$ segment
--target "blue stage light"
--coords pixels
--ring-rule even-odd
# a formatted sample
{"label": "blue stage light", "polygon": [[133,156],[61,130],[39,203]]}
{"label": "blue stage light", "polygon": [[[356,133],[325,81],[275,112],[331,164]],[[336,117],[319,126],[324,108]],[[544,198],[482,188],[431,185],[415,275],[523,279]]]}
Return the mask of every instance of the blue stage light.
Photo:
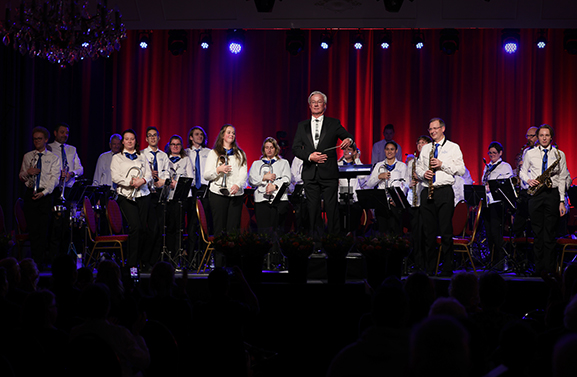
{"label": "blue stage light", "polygon": [[518,50],[520,42],[520,38],[519,29],[503,29],[502,34],[502,46],[506,53],[510,54],[514,54]]}
{"label": "blue stage light", "polygon": [[242,50],[244,42],[244,30],[240,29],[229,29],[227,33],[228,48],[231,53],[235,54],[239,54]]}

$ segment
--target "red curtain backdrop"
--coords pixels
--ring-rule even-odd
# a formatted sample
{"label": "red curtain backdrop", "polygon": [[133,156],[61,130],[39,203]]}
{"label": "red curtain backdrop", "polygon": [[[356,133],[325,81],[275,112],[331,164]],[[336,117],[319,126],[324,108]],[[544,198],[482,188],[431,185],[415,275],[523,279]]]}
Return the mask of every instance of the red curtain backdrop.
{"label": "red curtain backdrop", "polygon": [[460,48],[453,56],[443,55],[438,46],[440,30],[424,30],[425,48],[417,51],[411,44],[412,33],[408,30],[393,31],[393,46],[387,51],[379,47],[380,31],[362,31],[366,47],[356,51],[351,44],[357,31],[336,31],[332,48],[323,51],[319,46],[321,31],[305,31],[305,48],[298,56],[291,56],[285,49],[285,30],[247,30],[242,52],[235,56],[226,49],[226,30],[212,31],[213,45],[207,50],[200,49],[198,42],[200,31],[188,31],[188,50],[182,56],[173,56],[168,50],[168,32],[154,30],[148,50],[138,48],[138,32],[130,31],[119,52],[110,58],[84,62],[64,69],[41,60],[21,56],[9,47],[0,47],[2,127],[12,144],[2,153],[6,161],[12,161],[7,173],[11,184],[2,189],[3,204],[10,207],[23,187],[16,178],[23,154],[32,148],[30,129],[38,124],[50,128],[60,120],[71,125],[70,143],[78,147],[87,178],[91,178],[99,154],[107,150],[108,137],[113,133],[132,127],[140,134],[141,148],[146,127],[152,125],[159,127],[163,146],[174,133],[186,138],[189,129],[196,125],[205,127],[212,147],[220,126],[229,123],[236,127],[238,143],[246,151],[249,161],[259,159],[262,140],[284,130],[290,145],[298,122],[309,117],[307,98],[311,91],[320,90],[328,95],[327,115],[338,118],[354,136],[362,153],[362,162],[370,162],[372,144],[381,139],[383,126],[390,122],[396,127],[395,139],[406,153],[413,153],[417,136],[427,133],[428,119],[439,116],[447,122],[447,137],[461,145],[466,164],[475,180],[479,181],[488,144],[495,139],[505,146],[504,159],[511,163],[525,141],[524,135],[529,126],[549,123],[557,131],[554,140],[566,154],[570,171],[575,175],[577,170],[573,140],[577,93],[577,57],[563,51],[563,30],[549,30],[549,45],[541,51],[534,46],[537,30],[522,30],[520,50],[514,55],[507,55],[500,46],[501,30],[460,30]]}

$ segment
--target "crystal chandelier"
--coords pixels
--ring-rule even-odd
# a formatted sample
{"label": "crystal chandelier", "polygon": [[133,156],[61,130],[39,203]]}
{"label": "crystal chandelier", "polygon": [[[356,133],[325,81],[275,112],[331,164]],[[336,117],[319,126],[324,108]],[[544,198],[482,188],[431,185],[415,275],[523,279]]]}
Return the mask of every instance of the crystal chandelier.
{"label": "crystal chandelier", "polygon": [[32,0],[29,4],[21,0],[20,5],[11,9],[7,6],[5,22],[0,31],[4,44],[8,46],[12,43],[14,49],[20,51],[22,55],[28,54],[32,57],[40,57],[64,67],[85,58],[97,59],[99,57],[108,57],[116,50],[120,50],[120,41],[126,38],[126,29],[120,20],[121,16],[118,10],[108,9],[106,0],[96,5],[96,12],[93,16],[88,10],[88,1],[66,0]]}

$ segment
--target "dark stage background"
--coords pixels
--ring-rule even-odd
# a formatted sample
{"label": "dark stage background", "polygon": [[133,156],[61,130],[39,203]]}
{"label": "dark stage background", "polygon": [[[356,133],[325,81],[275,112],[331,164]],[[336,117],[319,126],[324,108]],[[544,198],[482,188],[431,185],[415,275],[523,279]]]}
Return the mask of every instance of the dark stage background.
{"label": "dark stage background", "polygon": [[211,147],[221,126],[229,122],[236,127],[239,145],[247,152],[249,162],[259,158],[262,139],[284,130],[291,143],[297,122],[308,117],[307,96],[314,89],[328,94],[327,116],[337,117],[354,136],[362,152],[362,162],[370,162],[372,144],[382,138],[382,127],[389,122],[396,126],[395,139],[407,154],[414,151],[416,138],[426,132],[430,117],[440,117],[447,121],[447,137],[461,145],[466,164],[475,180],[479,181],[488,144],[495,139],[505,146],[504,159],[511,163],[525,141],[525,131],[531,125],[547,123],[556,129],[555,141],[566,154],[570,171],[575,175],[574,122],[577,115],[577,57],[563,51],[563,30],[549,30],[549,43],[543,51],[535,48],[536,30],[521,30],[521,49],[514,55],[505,54],[501,47],[501,29],[460,30],[460,50],[451,56],[445,55],[438,48],[440,30],[423,30],[426,47],[420,51],[411,46],[411,30],[393,31],[393,48],[383,51],[378,45],[379,31],[363,31],[366,47],[358,52],[351,45],[355,31],[338,31],[329,50],[318,48],[321,31],[305,31],[306,46],[299,56],[291,56],[285,49],[285,30],[248,30],[242,54],[232,55],[226,49],[226,30],[213,30],[213,45],[206,52],[198,46],[199,31],[190,31],[188,50],[181,56],[172,56],[167,48],[168,31],[153,31],[150,49],[142,50],[138,47],[138,32],[130,31],[120,50],[108,59],[86,61],[64,69],[40,59],[29,58],[4,45],[0,45],[0,119],[3,136],[8,143],[1,151],[3,183],[0,187],[0,199],[8,224],[12,223],[12,206],[25,187],[17,178],[23,154],[32,149],[30,130],[40,124],[50,129],[61,120],[71,125],[69,143],[78,147],[86,178],[91,179],[98,155],[108,149],[108,139],[112,133],[133,127],[142,137],[147,126],[154,125],[160,129],[162,146],[173,133],[185,137],[192,126],[200,125],[207,130]]}

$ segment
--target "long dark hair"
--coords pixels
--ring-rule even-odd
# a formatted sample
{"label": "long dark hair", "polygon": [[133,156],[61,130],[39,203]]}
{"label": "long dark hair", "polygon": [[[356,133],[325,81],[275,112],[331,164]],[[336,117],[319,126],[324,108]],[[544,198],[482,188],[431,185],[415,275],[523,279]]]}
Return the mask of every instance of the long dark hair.
{"label": "long dark hair", "polygon": [[[222,127],[218,135],[213,148],[219,157],[220,156],[226,154],[225,149],[223,145],[224,140],[224,134],[227,128],[231,127],[235,129],[231,124],[226,124],[222,126]],[[243,150],[238,146],[236,141],[236,137],[231,146],[232,147],[234,156],[241,162],[240,165],[242,166],[246,164],[246,156]]]}
{"label": "long dark hair", "polygon": [[198,129],[199,130],[203,133],[203,142],[201,143],[201,147],[205,148],[206,147],[207,139],[207,135],[204,129],[200,126],[196,126],[192,128],[191,128],[188,134],[188,140],[187,142],[188,148],[192,148],[193,143],[192,143],[191,139],[194,131]]}

